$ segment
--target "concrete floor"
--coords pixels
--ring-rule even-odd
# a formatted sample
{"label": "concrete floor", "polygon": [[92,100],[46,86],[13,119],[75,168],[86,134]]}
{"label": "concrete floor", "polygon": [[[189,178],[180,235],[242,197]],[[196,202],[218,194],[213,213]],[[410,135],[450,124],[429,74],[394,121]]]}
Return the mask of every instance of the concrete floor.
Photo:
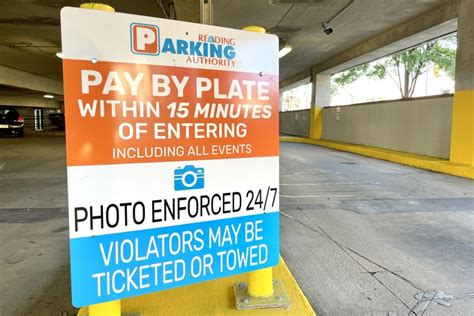
{"label": "concrete floor", "polygon": [[[474,185],[473,181],[431,172],[355,155],[303,144],[281,143],[280,177],[281,193],[281,252],[298,283],[319,315],[408,315],[412,310],[419,315],[474,315]],[[415,295],[429,290],[439,290],[445,293],[459,295],[449,300],[450,308],[432,302],[418,302]],[[434,294],[426,293],[425,298],[432,298]],[[459,294],[472,294],[465,297]]]}
{"label": "concrete floor", "polygon": [[29,138],[19,139],[7,137],[0,137],[0,303],[0,315],[68,315],[62,312],[76,312],[71,303],[69,280],[69,254],[65,147],[64,138]]}
{"label": "concrete floor", "polygon": [[[474,293],[474,187],[471,181],[303,144],[281,143],[281,252],[296,279],[319,315],[408,315],[411,309],[420,313],[426,307],[425,315],[474,315],[474,297],[455,296],[448,308],[435,302],[418,304],[414,295],[433,289],[456,295]],[[64,138],[0,138],[0,315],[65,315],[76,312],[70,305],[69,279],[66,177]]]}

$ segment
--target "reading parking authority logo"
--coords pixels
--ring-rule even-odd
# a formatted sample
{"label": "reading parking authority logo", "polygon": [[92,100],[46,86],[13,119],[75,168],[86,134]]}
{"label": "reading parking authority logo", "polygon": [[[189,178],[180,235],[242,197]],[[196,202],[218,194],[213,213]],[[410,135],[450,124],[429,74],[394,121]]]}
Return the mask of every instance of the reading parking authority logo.
{"label": "reading parking authority logo", "polygon": [[204,188],[204,168],[197,168],[192,165],[187,165],[182,168],[178,167],[178,168],[174,170],[174,187],[176,191],[199,189]]}
{"label": "reading parking authority logo", "polygon": [[158,26],[149,24],[132,23],[130,26],[131,51],[136,54],[151,55],[160,55],[160,32]]}

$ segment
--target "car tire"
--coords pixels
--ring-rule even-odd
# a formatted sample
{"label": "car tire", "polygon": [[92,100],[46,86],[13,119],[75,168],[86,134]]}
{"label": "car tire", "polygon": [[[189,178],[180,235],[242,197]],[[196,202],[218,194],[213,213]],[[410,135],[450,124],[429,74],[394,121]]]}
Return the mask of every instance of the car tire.
{"label": "car tire", "polygon": [[24,130],[22,129],[21,128],[17,134],[17,137],[22,138],[20,137],[24,137]]}

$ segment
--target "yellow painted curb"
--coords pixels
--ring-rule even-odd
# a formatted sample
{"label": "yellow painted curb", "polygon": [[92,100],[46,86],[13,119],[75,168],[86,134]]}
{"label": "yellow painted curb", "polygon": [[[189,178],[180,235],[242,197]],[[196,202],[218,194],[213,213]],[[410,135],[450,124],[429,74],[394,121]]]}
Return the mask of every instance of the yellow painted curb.
{"label": "yellow painted curb", "polygon": [[[266,309],[247,311],[235,309],[234,295],[232,287],[233,283],[246,282],[246,274],[237,275],[197,284],[131,298],[121,300],[122,313],[140,313],[144,316],[161,315],[232,315],[240,316],[251,315],[311,315],[316,316],[316,314],[291,274],[283,259],[280,256],[280,264],[273,269],[274,278],[281,280],[290,298],[291,305],[289,309]],[[81,308],[78,315],[87,315],[88,312],[87,308]]]}
{"label": "yellow painted curb", "polygon": [[452,175],[470,179],[474,179],[474,166],[456,164],[444,159],[394,151],[380,148],[329,141],[323,140],[316,140],[307,138],[286,136],[283,136],[279,138],[281,142],[291,142],[311,144],[357,154],[388,161],[419,168]]}

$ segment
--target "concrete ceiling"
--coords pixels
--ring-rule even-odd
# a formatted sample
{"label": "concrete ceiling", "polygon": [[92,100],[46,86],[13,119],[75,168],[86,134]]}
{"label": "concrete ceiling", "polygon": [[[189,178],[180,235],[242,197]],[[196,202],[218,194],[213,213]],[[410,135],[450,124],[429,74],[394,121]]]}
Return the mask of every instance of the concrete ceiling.
{"label": "concrete ceiling", "polygon": [[[48,78],[58,80],[62,80],[61,60],[56,57],[55,53],[60,50],[60,9],[65,6],[72,6],[77,7],[82,3],[88,1],[60,0],[31,0],[9,1],[1,0],[0,5],[0,57],[0,64],[6,66],[21,70]],[[114,7],[117,12],[122,12],[159,17],[163,17],[163,11],[155,0],[135,0],[131,1],[109,0],[105,2]]]}
{"label": "concrete ceiling", "polygon": [[268,32],[276,34],[281,38],[287,39],[293,48],[292,52],[280,60],[280,80],[284,80],[316,64],[347,50],[353,46],[402,23],[454,0],[357,0],[338,16],[330,24],[334,31],[331,35],[327,35],[322,31],[321,24],[329,20],[350,3],[352,0],[298,0],[294,1],[280,0],[242,0],[238,1],[226,0],[213,0],[214,24],[216,25],[234,28],[241,28],[248,25],[258,25],[266,28]]}
{"label": "concrete ceiling", "polygon": [[[213,0],[213,20],[215,25],[237,28],[249,25],[260,25],[291,44],[294,50],[280,61],[280,79],[284,80],[316,64],[335,56],[359,43],[363,42],[385,31],[454,0],[356,0],[330,24],[334,31],[329,37],[322,32],[321,24],[330,19],[349,4],[351,0]],[[12,71],[18,71],[17,82],[22,83],[15,87],[60,95],[62,75],[61,60],[54,55],[60,50],[60,9],[65,6],[77,6],[86,1],[70,0],[0,0],[0,83],[5,83],[5,79],[11,77]],[[159,17],[165,17],[157,0],[104,0],[103,2],[112,6],[119,12]],[[174,0],[179,20],[199,22],[199,0]],[[30,91],[9,90],[5,85],[0,90],[0,104],[3,96],[11,101],[25,93],[32,97],[41,98],[42,93],[35,94]],[[57,83],[55,89],[44,89],[52,84]],[[34,85],[24,85],[35,81]]]}
{"label": "concrete ceiling", "polygon": [[[55,56],[56,52],[60,51],[60,11],[62,7],[67,6],[77,7],[82,3],[91,1],[67,0],[0,0],[0,72],[8,70],[9,74],[19,70],[20,77],[27,78],[28,74],[36,75],[31,78],[44,78],[58,81],[59,85],[62,78],[62,64],[60,59]],[[163,11],[157,0],[105,0],[100,2],[105,3],[115,8],[116,12],[119,12],[165,18]],[[0,103],[11,102],[21,104],[20,99],[42,98],[43,92],[52,92],[47,90],[38,88],[41,93],[37,93],[25,87],[10,87],[3,85],[0,89]],[[199,22],[199,0],[174,0],[177,15],[180,20]],[[169,0],[163,0],[164,6],[167,7]],[[0,79],[5,79],[5,74],[0,73]],[[58,94],[56,100],[62,101]]]}
{"label": "concrete ceiling", "polygon": [[[22,96],[43,97],[44,93],[28,89],[13,87],[8,86],[0,84],[0,94],[6,96],[11,97]],[[61,99],[62,101],[63,96],[61,95],[53,95],[56,97]]]}

